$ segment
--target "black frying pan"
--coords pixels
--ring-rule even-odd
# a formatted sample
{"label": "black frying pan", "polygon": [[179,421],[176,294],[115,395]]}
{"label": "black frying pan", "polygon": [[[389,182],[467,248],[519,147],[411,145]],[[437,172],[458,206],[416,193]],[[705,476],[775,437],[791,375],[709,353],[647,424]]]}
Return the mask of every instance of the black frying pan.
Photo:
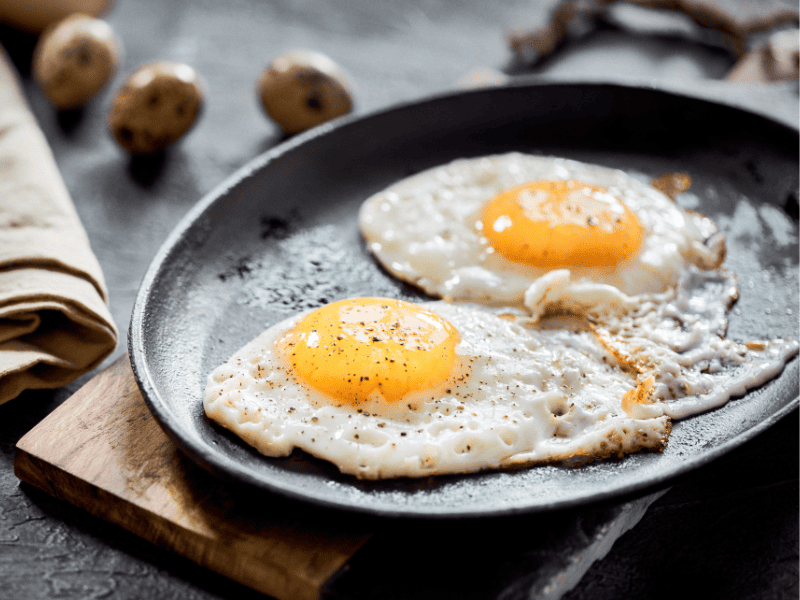
{"label": "black frying pan", "polygon": [[136,378],[152,413],[187,456],[218,476],[314,503],[384,516],[447,517],[503,515],[568,508],[640,494],[666,485],[673,479],[715,459],[770,426],[798,405],[798,360],[793,360],[778,379],[716,410],[677,424],[664,454],[643,453],[574,470],[551,466],[426,479],[362,482],[340,474],[334,466],[296,450],[289,458],[266,459],[204,417],[201,399],[207,373],[269,325],[301,310],[346,297],[375,294],[419,300],[420,293],[390,278],[365,251],[355,220],[360,203],[368,196],[402,177],[453,159],[515,150],[563,156],[623,169],[634,175],[651,177],[670,171],[689,171],[699,208],[728,232],[728,266],[738,274],[742,296],[731,314],[729,336],[741,340],[798,336],[798,248],[797,235],[798,131],[734,107],[651,89],[601,84],[536,84],[476,90],[450,94],[325,126],[293,139],[254,160],[198,203],[171,235],[147,271],[135,304],[129,336],[129,349]]}

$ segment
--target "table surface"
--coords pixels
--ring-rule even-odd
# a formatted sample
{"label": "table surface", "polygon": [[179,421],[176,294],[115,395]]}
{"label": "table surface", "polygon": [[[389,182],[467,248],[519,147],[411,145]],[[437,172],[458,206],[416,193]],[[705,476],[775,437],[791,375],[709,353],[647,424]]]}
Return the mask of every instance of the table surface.
{"label": "table surface", "polygon": [[[126,45],[123,65],[113,84],[80,113],[58,114],[30,80],[29,66],[34,37],[4,28],[0,38],[18,66],[29,103],[47,137],[107,279],[112,313],[121,332],[126,332],[138,284],[158,247],[192,205],[240,166],[285,138],[264,115],[254,95],[257,78],[270,59],[291,48],[312,48],[333,57],[350,73],[355,85],[356,111],[362,113],[454,88],[479,70],[494,69],[519,77],[600,78],[611,80],[638,78],[734,101],[796,124],[798,103],[796,84],[749,86],[720,82],[735,59],[718,40],[703,38],[700,44],[683,24],[676,31],[632,32],[610,24],[588,33],[534,68],[513,63],[505,35],[543,25],[554,2],[504,2],[420,0],[397,2],[333,1],[184,0],[166,3],[156,0],[118,0],[107,17]],[[678,482],[652,506],[638,526],[623,536],[565,597],[570,600],[630,597],[661,598],[680,592],[711,598],[797,598],[798,586],[798,414],[796,410],[770,430],[715,463]],[[58,390],[28,392],[0,408],[0,585],[16,598],[248,598],[256,594],[21,483],[13,475],[14,446],[18,439],[93,376],[93,372]],[[179,144],[155,159],[131,160],[113,142],[105,127],[112,95],[127,74],[148,61],[164,58],[188,62],[202,74],[208,102],[196,128]],[[369,580],[370,560],[363,557],[337,584],[341,597],[357,596]],[[116,352],[99,368],[107,366],[125,351],[124,335]],[[456,591],[458,574],[449,574]]]}

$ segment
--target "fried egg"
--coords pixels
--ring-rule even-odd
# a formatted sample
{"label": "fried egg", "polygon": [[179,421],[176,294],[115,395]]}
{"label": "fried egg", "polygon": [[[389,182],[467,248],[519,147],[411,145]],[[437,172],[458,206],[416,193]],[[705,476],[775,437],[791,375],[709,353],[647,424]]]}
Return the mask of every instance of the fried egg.
{"label": "fried egg", "polygon": [[716,269],[724,260],[724,239],[708,217],[682,209],[662,191],[635,179],[622,171],[560,158],[511,153],[478,158],[457,160],[401,180],[366,200],[359,211],[359,225],[369,250],[391,274],[445,300],[522,305],[527,289],[553,270],[569,271],[571,285],[591,282],[610,286],[629,296],[662,292],[674,285],[691,264],[703,269]]}
{"label": "fried egg", "polygon": [[417,304],[385,298],[357,298],[336,302],[273,325],[209,374],[203,401],[207,415],[268,457],[287,456],[295,447],[332,462],[343,472],[364,479],[426,476],[552,462],[572,464],[648,449],[660,452],[669,436],[672,421],[652,399],[653,379],[642,379],[609,351],[593,331],[575,320],[534,324],[519,312],[490,311],[480,307],[437,301]]}

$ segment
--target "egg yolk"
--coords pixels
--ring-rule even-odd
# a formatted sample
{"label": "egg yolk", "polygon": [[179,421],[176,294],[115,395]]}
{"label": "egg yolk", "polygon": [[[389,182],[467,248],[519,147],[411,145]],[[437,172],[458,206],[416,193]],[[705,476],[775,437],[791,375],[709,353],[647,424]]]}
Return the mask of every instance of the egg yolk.
{"label": "egg yolk", "polygon": [[560,181],[533,181],[500,194],[485,205],[478,227],[495,250],[511,260],[545,268],[564,267],[594,267],[613,266],[636,253],[642,242],[644,229],[635,214],[604,188],[572,180]]}
{"label": "egg yolk", "polygon": [[399,402],[409,393],[431,388],[445,382],[453,370],[456,358],[455,347],[459,340],[458,332],[449,322],[434,313],[409,302],[383,298],[357,298],[333,303],[312,312],[304,318],[278,342],[296,374],[310,386],[344,403],[355,405],[365,400],[377,390],[387,402]]}

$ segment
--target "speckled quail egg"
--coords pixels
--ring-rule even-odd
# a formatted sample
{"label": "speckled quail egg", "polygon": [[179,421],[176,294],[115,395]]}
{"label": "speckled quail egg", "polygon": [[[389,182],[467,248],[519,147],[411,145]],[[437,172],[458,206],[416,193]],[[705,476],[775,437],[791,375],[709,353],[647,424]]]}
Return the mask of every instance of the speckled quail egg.
{"label": "speckled quail egg", "polygon": [[120,61],[122,45],[114,30],[106,21],[83,14],[73,14],[47,29],[39,39],[33,55],[32,72],[34,78],[52,105],[59,109],[74,109],[82,107],[107,85],[116,72]]}
{"label": "speckled quail egg", "polygon": [[258,93],[262,105],[267,114],[288,134],[295,134],[351,112],[353,107],[353,100],[348,77],[341,67],[328,57],[317,52],[307,51],[296,51],[281,56],[273,60],[259,78]]}
{"label": "speckled quail egg", "polygon": [[202,109],[204,97],[199,76],[191,66],[180,62],[156,61],[143,66],[130,76],[116,95],[109,116],[109,127],[115,141],[123,148],[133,154],[149,154],[161,150],[180,139],[193,127]]}

